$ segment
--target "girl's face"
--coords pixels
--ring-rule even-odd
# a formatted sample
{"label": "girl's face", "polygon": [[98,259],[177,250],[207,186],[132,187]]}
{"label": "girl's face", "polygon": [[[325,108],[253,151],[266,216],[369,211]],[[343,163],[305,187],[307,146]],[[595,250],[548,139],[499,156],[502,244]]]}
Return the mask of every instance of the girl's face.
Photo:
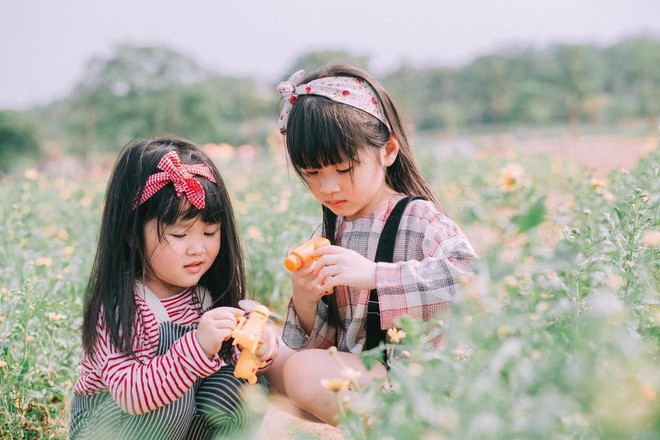
{"label": "girl's face", "polygon": [[398,151],[398,142],[395,151],[388,147],[378,149],[376,153],[369,151],[370,147],[360,148],[359,162],[352,165],[348,162],[332,165],[317,169],[303,169],[301,173],[303,178],[316,199],[338,216],[344,216],[349,221],[371,214],[380,204],[389,199],[393,191],[388,188],[385,181],[386,169],[394,160]]}
{"label": "girl's face", "polygon": [[205,223],[199,217],[192,219],[185,220],[179,219],[176,223],[169,225],[164,225],[163,236],[159,237],[157,227],[157,221],[153,219],[145,224],[145,245],[148,264],[145,276],[145,284],[157,297],[164,298],[173,295],[189,287],[196,285],[216,259],[220,249],[220,225]]}

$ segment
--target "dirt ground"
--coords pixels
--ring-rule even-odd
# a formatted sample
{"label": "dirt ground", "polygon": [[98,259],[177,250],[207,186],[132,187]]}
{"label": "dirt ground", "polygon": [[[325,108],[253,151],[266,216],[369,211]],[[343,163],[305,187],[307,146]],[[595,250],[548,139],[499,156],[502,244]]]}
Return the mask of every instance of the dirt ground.
{"label": "dirt ground", "polygon": [[339,429],[314,419],[310,416],[304,414],[285,398],[278,394],[269,396],[270,401],[266,413],[256,437],[257,440],[280,440],[296,438],[296,433],[305,433],[304,438],[315,438],[333,440],[340,440],[345,439]]}
{"label": "dirt ground", "polygon": [[[654,136],[621,139],[609,137],[578,137],[562,136],[543,139],[522,139],[512,136],[503,135],[477,138],[467,141],[471,147],[471,154],[482,154],[491,155],[511,150],[529,153],[536,153],[563,157],[584,166],[597,177],[603,177],[611,170],[617,168],[631,169],[642,156],[657,148],[658,138]],[[279,395],[270,396],[270,403],[256,438],[260,440],[278,440],[295,438],[296,433],[303,432],[307,438],[338,440],[344,438],[339,429],[315,420],[301,412],[285,398]],[[461,143],[459,148],[465,152],[465,144]]]}

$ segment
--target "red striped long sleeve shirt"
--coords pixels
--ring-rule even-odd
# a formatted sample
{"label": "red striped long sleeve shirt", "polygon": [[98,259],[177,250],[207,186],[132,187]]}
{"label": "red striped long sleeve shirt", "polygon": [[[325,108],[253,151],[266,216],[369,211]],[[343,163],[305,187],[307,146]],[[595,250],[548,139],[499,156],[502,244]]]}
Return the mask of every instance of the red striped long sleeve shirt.
{"label": "red striped long sleeve shirt", "polygon": [[[130,414],[142,414],[168,404],[185,394],[198,378],[206,377],[214,373],[224,364],[217,355],[212,358],[207,357],[196,338],[196,330],[192,330],[176,341],[164,354],[156,356],[159,342],[159,320],[156,313],[149,306],[143,294],[136,293],[137,316],[134,335],[131,341],[137,360],[117,349],[111,341],[110,334],[101,313],[97,326],[98,338],[96,346],[91,353],[83,352],[79,377],[74,386],[74,393],[80,395],[96,394],[107,390],[122,410]],[[190,288],[172,297],[160,301],[172,322],[196,327],[201,317],[201,307],[194,288]]]}

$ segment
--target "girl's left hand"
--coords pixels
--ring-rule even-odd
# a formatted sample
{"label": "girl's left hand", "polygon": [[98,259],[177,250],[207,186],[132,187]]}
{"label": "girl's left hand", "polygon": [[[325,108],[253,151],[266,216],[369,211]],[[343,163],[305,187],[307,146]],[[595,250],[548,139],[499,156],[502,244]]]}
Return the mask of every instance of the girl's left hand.
{"label": "girl's left hand", "polygon": [[354,288],[370,290],[376,288],[376,263],[366,258],[352,250],[337,246],[325,246],[315,251],[313,256],[320,257],[314,263],[313,271],[317,276],[317,280],[325,287],[329,289],[339,285],[349,286]]}
{"label": "girl's left hand", "polygon": [[275,357],[279,350],[279,345],[278,338],[272,326],[267,326],[263,329],[261,337],[260,342],[255,353],[255,356],[259,362],[264,362]]}

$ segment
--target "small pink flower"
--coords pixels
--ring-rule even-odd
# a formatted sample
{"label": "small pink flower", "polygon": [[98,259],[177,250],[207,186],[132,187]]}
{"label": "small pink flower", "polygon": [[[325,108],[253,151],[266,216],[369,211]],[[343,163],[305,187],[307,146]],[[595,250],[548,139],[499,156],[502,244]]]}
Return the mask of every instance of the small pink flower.
{"label": "small pink flower", "polygon": [[374,105],[377,105],[378,102],[376,98],[374,97],[372,97],[371,100]]}
{"label": "small pink flower", "polygon": [[297,100],[297,96],[294,95],[289,98],[289,102],[291,103],[295,103]]}
{"label": "small pink flower", "polygon": [[306,87],[305,91],[306,93],[310,93],[312,89],[310,88],[312,87],[307,86],[309,87]]}
{"label": "small pink flower", "polygon": [[346,90],[345,89],[342,93],[343,96],[347,96],[350,95],[350,91]]}

